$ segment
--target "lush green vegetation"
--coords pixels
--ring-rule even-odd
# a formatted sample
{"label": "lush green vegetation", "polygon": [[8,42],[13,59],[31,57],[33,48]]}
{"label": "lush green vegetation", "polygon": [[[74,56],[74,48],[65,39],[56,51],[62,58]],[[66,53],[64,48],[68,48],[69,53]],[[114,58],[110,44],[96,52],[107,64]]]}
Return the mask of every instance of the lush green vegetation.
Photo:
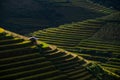
{"label": "lush green vegetation", "polygon": [[118,13],[112,14],[108,16],[96,19],[88,20],[81,22],[77,22],[75,23],[62,25],[57,28],[51,28],[37,31],[31,34],[32,35],[37,37],[41,40],[47,42],[47,43],[56,45],[61,48],[63,48],[70,51],[78,53],[78,55],[79,55],[91,61],[94,61],[103,66],[107,69],[110,70],[115,73],[119,75],[120,75],[119,70],[120,72],[120,67],[119,69],[120,63],[119,59],[120,57],[120,42],[119,36],[120,24],[119,13],[120,15],[119,11]]}

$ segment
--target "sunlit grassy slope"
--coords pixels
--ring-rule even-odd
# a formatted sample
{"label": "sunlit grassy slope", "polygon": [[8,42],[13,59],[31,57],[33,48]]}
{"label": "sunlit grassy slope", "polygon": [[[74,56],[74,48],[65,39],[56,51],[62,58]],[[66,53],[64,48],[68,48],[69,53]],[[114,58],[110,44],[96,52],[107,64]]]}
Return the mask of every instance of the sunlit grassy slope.
{"label": "sunlit grassy slope", "polygon": [[[22,34],[26,34],[37,30],[40,29],[51,27],[55,27],[59,25],[69,23],[78,21],[82,21],[88,19],[104,16],[112,13],[114,12],[116,12],[110,9],[99,5],[94,3],[92,3],[87,0],[73,0],[70,2],[66,2],[66,0],[25,0],[21,1],[21,4],[18,3],[20,3],[19,0],[14,0],[16,1],[10,0],[5,0],[7,1],[2,0],[0,3],[2,4],[0,16],[1,17],[0,24],[3,25],[4,28],[14,31],[18,33],[18,32]],[[29,3],[26,2],[28,1]],[[17,5],[19,6],[16,6]]]}
{"label": "sunlit grassy slope", "polygon": [[62,25],[57,28],[51,28],[43,30],[40,30],[33,33],[31,35],[38,37],[41,40],[47,42],[47,43],[56,45],[61,48],[63,48],[70,51],[78,53],[78,55],[82,56],[87,59],[91,61],[95,61],[95,62],[100,64],[104,66],[106,68],[114,72],[119,75],[120,75],[120,39],[119,35],[120,25],[120,13],[116,13],[108,16],[97,19],[85,20],[87,21],[73,23],[71,24]]}

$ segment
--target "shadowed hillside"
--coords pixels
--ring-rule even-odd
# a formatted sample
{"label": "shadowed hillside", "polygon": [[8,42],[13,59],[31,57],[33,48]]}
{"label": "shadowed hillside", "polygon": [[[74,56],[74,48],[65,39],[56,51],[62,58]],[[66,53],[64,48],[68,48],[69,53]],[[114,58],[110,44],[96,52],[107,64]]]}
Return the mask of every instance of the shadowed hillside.
{"label": "shadowed hillside", "polygon": [[56,45],[61,48],[63,48],[70,51],[74,52],[79,53],[79,55],[84,57],[85,58],[89,60],[95,61],[95,62],[99,63],[104,66],[108,69],[120,75],[119,71],[120,71],[119,67],[120,63],[119,64],[120,52],[120,48],[119,35],[118,35],[120,31],[119,27],[119,13],[115,13],[108,16],[97,19],[88,20],[81,22],[74,23],[70,24],[62,25],[57,28],[51,28],[43,30],[41,30],[37,31],[30,35],[32,35],[37,37],[41,40],[47,42],[47,43]]}
{"label": "shadowed hillside", "polygon": [[120,10],[120,6],[119,3],[120,5],[120,0],[90,0],[96,3],[100,3],[98,4],[103,5],[112,9]]}
{"label": "shadowed hillside", "polygon": [[115,12],[114,11],[104,7],[90,2],[86,0],[73,0],[70,2],[66,2],[66,0],[14,0],[16,1],[10,0],[1,0],[0,3],[0,11],[1,9],[0,16],[0,25],[7,29],[14,31],[21,34],[26,34],[37,30],[44,29],[50,27],[55,27],[59,25],[69,23],[78,21],[82,21],[88,19],[99,17],[109,14],[113,12]]}

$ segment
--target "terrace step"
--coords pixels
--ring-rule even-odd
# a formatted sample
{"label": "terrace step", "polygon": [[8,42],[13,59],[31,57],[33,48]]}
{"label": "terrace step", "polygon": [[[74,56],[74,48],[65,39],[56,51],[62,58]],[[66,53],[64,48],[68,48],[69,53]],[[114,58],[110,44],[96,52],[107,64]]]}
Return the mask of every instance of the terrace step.
{"label": "terrace step", "polygon": [[37,80],[44,79],[45,80],[50,78],[53,77],[60,75],[59,70],[55,70],[51,71],[45,72],[41,74],[31,75],[33,76],[24,77],[16,80]]}
{"label": "terrace step", "polygon": [[58,51],[56,52],[55,52],[51,54],[45,54],[45,56],[50,58],[54,58],[66,55],[62,52]]}
{"label": "terrace step", "polygon": [[61,60],[65,60],[74,56],[71,56],[73,55],[67,54],[62,56],[51,58],[49,59],[53,61],[55,60],[56,61]]}
{"label": "terrace step", "polygon": [[[25,65],[11,68],[6,68],[5,70],[1,70],[0,72],[0,76],[9,75],[9,74],[18,73],[24,71],[26,71],[34,69],[43,68],[43,67],[51,65],[51,62],[47,61],[45,62],[44,62],[32,64]],[[8,72],[9,72],[9,73],[8,74]]]}
{"label": "terrace step", "polygon": [[85,68],[83,67],[81,68],[77,68],[73,71],[66,74],[69,76],[71,76],[84,72],[85,70]]}
{"label": "terrace step", "polygon": [[61,80],[64,79],[62,80],[67,79],[67,76],[66,75],[61,75],[57,76],[50,78],[44,80]]}
{"label": "terrace step", "polygon": [[[24,72],[14,73],[14,74],[9,74],[9,75],[1,76],[0,79],[19,79],[19,78],[27,77],[28,76],[28,79],[30,76],[31,78],[35,78],[36,76],[33,77],[33,75],[38,74],[38,75],[42,75],[42,76],[38,76],[38,77],[42,77],[43,78],[43,76],[45,77],[46,76],[47,79],[47,76],[51,76],[52,75],[53,76],[52,74],[51,75],[48,75],[48,74],[47,75],[45,75],[46,73],[49,73],[49,74],[53,72],[57,73],[56,72],[60,72],[55,70],[55,67],[51,65],[51,66],[48,66],[43,68],[38,68],[38,69],[32,69],[33,70],[23,71]],[[25,80],[27,80],[26,78]],[[40,73],[43,73],[43,74]],[[44,75],[43,75],[44,74]]]}
{"label": "terrace step", "polygon": [[77,62],[63,62],[65,63],[57,64],[55,65],[58,67],[64,67],[75,64],[76,66],[76,64],[79,65]]}
{"label": "terrace step", "polygon": [[85,71],[80,74],[75,75],[68,77],[71,79],[80,79],[84,77],[86,77],[86,75],[90,75],[91,76],[87,71]]}
{"label": "terrace step", "polygon": [[67,63],[63,63],[55,64],[56,68],[57,66],[60,70],[64,70],[75,69],[77,67],[78,67],[82,66],[78,63],[76,62],[65,62]]}
{"label": "terrace step", "polygon": [[0,40],[0,45],[2,46],[3,45],[12,44],[15,43],[13,44],[18,43],[19,43],[25,40],[17,38],[15,38],[13,39],[4,40]]}
{"label": "terrace step", "polygon": [[33,64],[38,63],[40,63],[47,60],[45,59],[47,58],[41,57],[42,58],[37,57],[39,58],[29,59],[24,61],[20,61],[12,63],[6,64],[0,66],[0,70],[1,68],[2,70],[16,67],[21,66],[32,64],[35,63]]}
{"label": "terrace step", "polygon": [[[28,46],[28,47],[19,48],[8,50],[0,51],[0,57],[1,59],[11,57],[17,56],[24,55],[27,53],[32,54],[32,51],[34,53],[38,51],[37,49],[32,48]],[[16,54],[16,52],[17,52],[17,53]]]}
{"label": "terrace step", "polygon": [[31,45],[30,41],[24,41],[24,42],[13,44],[6,45],[0,46],[0,50],[3,51],[7,49],[7,50],[11,49],[20,48],[24,47],[29,46]]}
{"label": "terrace step", "polygon": [[72,62],[80,60],[76,57],[70,57],[70,58],[59,60],[50,60],[52,61],[56,64],[64,63],[72,61]]}
{"label": "terrace step", "polygon": [[0,40],[4,40],[13,39],[13,37],[9,35],[5,35],[7,36],[0,36]]}
{"label": "terrace step", "polygon": [[106,63],[108,64],[120,66],[120,62],[116,62],[110,61]]}
{"label": "terrace step", "polygon": [[49,46],[48,48],[44,49],[44,53],[48,53],[46,54],[51,53],[58,51],[56,46]]}
{"label": "terrace step", "polygon": [[62,72],[66,74],[69,73],[76,71],[80,69],[81,69],[85,68],[81,65],[79,66],[78,66],[72,69],[69,69]]}
{"label": "terrace step", "polygon": [[81,78],[75,79],[78,80],[97,80],[95,77],[94,79],[92,75],[87,75]]}
{"label": "terrace step", "polygon": [[74,65],[70,65],[65,67],[59,68],[62,70],[69,70],[77,68],[75,67],[80,67],[82,65],[76,64],[72,64]]}
{"label": "terrace step", "polygon": [[22,61],[26,60],[40,57],[40,54],[38,53],[33,53],[31,54],[27,54],[13,57],[6,58],[0,59],[0,63],[1,65],[6,64],[13,63],[18,61]]}

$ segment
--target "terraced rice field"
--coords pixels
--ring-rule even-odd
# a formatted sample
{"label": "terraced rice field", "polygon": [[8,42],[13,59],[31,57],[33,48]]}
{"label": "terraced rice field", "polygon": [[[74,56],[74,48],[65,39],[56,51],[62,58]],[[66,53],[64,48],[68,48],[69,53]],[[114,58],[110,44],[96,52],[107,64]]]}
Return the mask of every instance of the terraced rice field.
{"label": "terraced rice field", "polygon": [[[93,4],[91,1],[85,0],[72,0],[68,2],[65,0],[59,0],[61,1],[57,0],[48,0],[51,2],[56,2],[61,5],[66,6],[70,6],[72,4],[73,5],[79,7],[83,7],[87,9],[87,8],[92,10],[95,11],[108,14],[114,12],[114,10],[112,10],[103,6],[97,4]],[[70,3],[71,3],[71,4],[70,4]]]}
{"label": "terraced rice field", "polygon": [[[87,64],[86,60],[85,60],[81,57],[78,56],[74,54],[58,48],[55,46],[49,46],[45,48],[34,46],[36,45],[31,44],[31,42],[22,38],[18,34],[14,35],[12,32],[6,33],[9,31],[5,31],[5,33],[1,28],[0,30],[0,79],[3,80],[9,79],[25,80],[39,80],[37,79],[44,80],[62,80],[60,79],[69,80],[97,80],[97,78],[90,73],[83,65]],[[16,35],[18,36],[16,37],[15,37]],[[41,48],[41,52],[40,50]]]}
{"label": "terraced rice field", "polygon": [[[88,25],[87,23],[89,23],[89,20],[88,22],[84,22],[75,24],[74,23],[70,25],[69,24],[67,25],[63,25],[57,28],[52,28],[46,29],[42,31],[42,30],[35,32],[31,35],[36,36],[40,38],[40,40],[45,41],[45,42],[54,44],[60,46],[58,47],[63,47],[61,48],[68,46],[69,44],[69,47],[73,47],[77,45],[80,41],[87,38],[91,36],[101,28],[101,24],[100,20],[97,24],[93,22],[97,22],[95,21],[94,21]],[[95,25],[100,25],[96,27]],[[48,41],[50,40],[51,42]],[[74,39],[73,37],[74,35]]]}
{"label": "terraced rice field", "polygon": [[[119,71],[120,73],[120,66],[119,68],[120,64],[120,58],[119,60],[120,56],[120,45],[115,45],[108,43],[107,43],[100,41],[96,40],[98,41],[94,40],[85,40],[87,41],[80,42],[79,46],[75,48],[79,48],[81,49],[81,53],[82,53],[82,48],[83,50],[86,50],[86,54],[85,55],[83,54],[80,54],[80,55],[89,60],[100,62],[100,64],[109,69],[110,70],[111,70],[116,73],[120,75]],[[95,49],[96,51],[96,52],[94,51]],[[84,53],[84,51],[83,52]]]}
{"label": "terraced rice field", "polygon": [[[108,26],[108,24],[112,26],[111,24],[117,24],[116,26],[114,25],[113,27],[119,27],[119,19],[118,15],[113,14],[113,15],[106,17],[104,17],[100,19],[88,20],[81,22],[74,23],[70,24],[62,25],[57,28],[49,28],[44,30],[40,30],[33,33],[31,35],[38,37],[41,40],[46,42],[47,43],[57,45],[58,47],[66,49],[66,50],[78,53],[78,55],[82,56],[87,59],[94,62],[99,63],[106,68],[114,72],[119,75],[120,75],[120,67],[119,69],[120,63],[120,59],[119,61],[120,55],[120,45],[115,43],[99,39],[95,39],[96,37],[94,39],[93,37],[96,33],[102,29],[107,23]],[[113,37],[115,36],[109,35],[107,35]],[[99,34],[97,37],[98,38],[99,38]],[[114,18],[112,17],[115,16]],[[118,35],[117,37],[119,37]],[[119,38],[117,39],[119,40]],[[117,42],[119,43],[119,41]]]}

